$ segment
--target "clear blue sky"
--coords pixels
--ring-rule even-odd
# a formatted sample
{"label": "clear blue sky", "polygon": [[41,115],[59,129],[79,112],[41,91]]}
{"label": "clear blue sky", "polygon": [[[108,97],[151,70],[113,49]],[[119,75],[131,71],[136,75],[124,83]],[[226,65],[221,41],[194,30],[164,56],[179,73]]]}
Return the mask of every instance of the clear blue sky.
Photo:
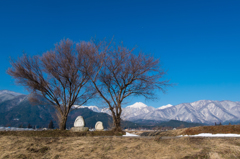
{"label": "clear blue sky", "polygon": [[119,1],[109,0],[97,0],[55,1],[39,0],[35,1],[17,0],[0,0],[0,59],[0,90],[5,89],[26,94],[29,93],[22,87],[16,86],[13,79],[6,72],[7,68],[10,67],[9,60],[10,56],[14,58],[21,56],[23,50],[30,55],[40,54],[54,47],[54,44],[64,38],[69,38],[74,41],[87,40],[96,36],[99,40],[105,37],[109,39],[114,36],[116,41],[123,41],[125,45],[129,47],[138,46],[138,48],[147,53],[152,53],[156,58],[160,58],[163,66],[168,72],[167,78],[179,85],[169,88],[167,94],[158,93],[160,98],[156,101],[146,101],[142,98],[134,98],[130,100],[129,104],[139,101],[145,103],[150,106],[158,107],[162,105],[169,104],[175,105],[185,102],[192,102],[203,99],[240,101],[240,68],[239,64],[240,58],[240,0],[186,0],[182,1],[176,0],[123,0]]}

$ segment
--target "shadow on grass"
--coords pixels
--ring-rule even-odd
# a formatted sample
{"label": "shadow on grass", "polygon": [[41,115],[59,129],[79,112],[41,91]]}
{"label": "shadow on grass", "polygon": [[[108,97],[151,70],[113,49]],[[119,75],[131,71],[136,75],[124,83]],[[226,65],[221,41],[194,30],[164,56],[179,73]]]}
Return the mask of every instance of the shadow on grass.
{"label": "shadow on grass", "polygon": [[78,132],[72,132],[68,130],[47,130],[43,131],[0,131],[0,136],[17,136],[34,137],[70,137],[87,136],[121,136],[126,134],[125,132],[121,132],[105,131],[96,131]]}

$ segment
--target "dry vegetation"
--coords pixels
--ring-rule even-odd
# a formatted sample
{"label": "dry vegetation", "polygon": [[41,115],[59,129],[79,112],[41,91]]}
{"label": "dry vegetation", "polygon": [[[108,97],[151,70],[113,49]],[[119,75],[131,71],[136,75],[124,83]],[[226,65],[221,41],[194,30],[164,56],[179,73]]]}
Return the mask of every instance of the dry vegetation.
{"label": "dry vegetation", "polygon": [[96,131],[78,132],[73,132],[65,130],[66,131],[58,130],[48,130],[46,131],[0,131],[0,136],[15,136],[32,137],[72,137],[89,136],[121,136],[127,133],[124,132],[120,132],[106,131]]}
{"label": "dry vegetation", "polygon": [[[210,133],[214,134],[221,133],[225,134],[229,133],[236,134],[240,134],[240,125],[223,125],[219,126],[203,126],[187,128],[173,130],[165,131],[161,131],[147,132],[149,131],[144,132],[140,132],[141,134],[141,136],[158,136],[156,137],[171,136],[188,135],[193,135],[203,133]],[[136,132],[136,134],[139,134],[139,132]]]}
{"label": "dry vegetation", "polygon": [[125,158],[123,159],[132,158],[167,158],[165,159],[174,158],[214,158],[218,159],[223,158],[240,158],[240,139],[236,138],[215,138],[211,139],[205,138],[186,138],[188,137],[173,139],[161,139],[157,140],[153,138],[136,138],[114,137],[54,137],[30,137],[8,136],[0,136],[0,158],[50,158],[54,159],[61,158]]}
{"label": "dry vegetation", "polygon": [[[59,131],[49,131],[41,132],[34,133],[34,132],[25,133],[21,132],[0,132],[0,158],[44,158],[50,158],[54,159],[61,158],[104,158],[122,158],[126,159],[131,158],[152,158],[178,159],[182,158],[186,159],[209,158],[213,159],[230,158],[228,159],[236,158],[240,158],[240,138],[204,138],[200,137],[192,138],[188,137],[165,139],[160,137],[164,132],[166,136],[174,136],[188,132],[191,134],[198,132],[209,132],[214,133],[217,129],[225,133],[227,128],[229,133],[237,133],[239,127],[238,125],[232,126],[199,127],[192,128],[188,128],[163,132],[154,137],[143,138],[114,136],[113,132],[97,132],[97,134],[89,133],[84,134]],[[55,137],[46,137],[51,135]],[[96,135],[101,135],[102,137]]]}
{"label": "dry vegetation", "polygon": [[240,134],[240,125],[222,125],[220,126],[206,126],[196,127],[185,129],[184,133],[188,135],[193,135],[201,133],[211,133],[213,134],[222,133],[226,134],[227,133]]}

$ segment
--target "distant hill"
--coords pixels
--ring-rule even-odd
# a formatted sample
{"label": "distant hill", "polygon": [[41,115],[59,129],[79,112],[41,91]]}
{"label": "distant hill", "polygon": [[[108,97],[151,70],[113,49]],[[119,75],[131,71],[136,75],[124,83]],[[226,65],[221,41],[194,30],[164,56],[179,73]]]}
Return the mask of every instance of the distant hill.
{"label": "distant hill", "polygon": [[196,123],[192,123],[181,121],[176,120],[164,121],[148,120],[137,120],[133,122],[140,124],[140,127],[146,128],[161,127],[170,127],[174,128],[181,127],[189,127],[204,126],[205,124]]}
{"label": "distant hill", "polygon": [[20,95],[8,100],[3,101],[5,102],[0,102],[0,125],[3,126],[12,126],[17,127],[21,124],[25,125],[26,127],[29,123],[32,125],[36,125],[39,127],[47,127],[49,122],[52,120],[54,120],[50,112],[54,112],[54,109],[49,105],[45,105],[37,104],[39,105],[34,105],[28,101],[29,96],[27,95]]}
{"label": "distant hill", "polygon": [[161,126],[165,127],[163,126],[174,127],[175,128],[183,126],[184,127],[192,127],[201,126],[205,126],[203,124],[197,123],[191,123],[182,121],[174,120],[169,120],[171,121],[161,123],[156,125],[157,126]]}
{"label": "distant hill", "polygon": [[17,96],[22,95],[22,94],[10,91],[6,90],[0,90],[0,102],[4,102],[4,101],[12,99]]}
{"label": "distant hill", "polygon": [[[29,100],[29,95],[24,95],[15,93],[14,95],[9,95],[9,92],[4,90],[4,91],[0,92],[0,96],[2,92],[2,99],[0,103],[0,126],[6,126],[17,127],[21,124],[26,127],[28,124],[35,125],[38,127],[48,127],[49,122],[52,120],[57,128],[57,122],[54,117],[55,109],[49,104],[37,104],[33,105]],[[67,128],[71,128],[77,116],[82,115],[85,120],[86,126],[90,128],[94,128],[97,121],[102,121],[105,128],[108,128],[112,126],[112,117],[105,113],[101,113],[95,112],[87,108],[72,110],[69,114],[67,122]],[[122,121],[122,126],[124,127],[139,126],[139,124],[127,121]],[[49,103],[42,97],[40,97],[44,103]]]}

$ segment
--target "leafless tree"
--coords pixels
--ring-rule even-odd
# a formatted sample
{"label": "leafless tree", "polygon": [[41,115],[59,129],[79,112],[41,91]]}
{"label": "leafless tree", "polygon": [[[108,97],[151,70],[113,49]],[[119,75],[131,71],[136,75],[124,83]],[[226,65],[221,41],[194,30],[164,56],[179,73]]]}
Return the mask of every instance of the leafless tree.
{"label": "leafless tree", "polygon": [[76,45],[71,40],[67,39],[68,40],[63,40],[55,45],[55,50],[48,51],[41,56],[36,56],[30,57],[25,54],[21,57],[16,60],[11,60],[12,67],[7,70],[7,73],[16,79],[17,83],[26,87],[29,91],[42,96],[46,98],[55,108],[58,115],[59,123],[61,131],[62,130],[66,129],[66,123],[69,112],[74,109],[71,109],[74,104],[82,105],[92,98],[95,93],[88,83],[89,77],[87,74],[86,66],[89,64],[79,52],[77,52]]}
{"label": "leafless tree", "polygon": [[91,66],[88,66],[88,75],[92,83],[99,95],[105,101],[109,108],[112,113],[115,131],[121,131],[121,121],[122,105],[126,98],[130,96],[143,96],[148,99],[152,99],[156,98],[156,91],[159,90],[164,92],[165,87],[169,85],[169,80],[163,80],[163,76],[167,73],[161,68],[159,59],[154,59],[154,57],[141,53],[141,52],[136,55],[133,53],[134,49],[130,50],[125,47],[121,45],[119,46],[113,45],[104,41],[98,43],[92,42],[82,42],[78,48],[78,52],[88,57],[84,59],[87,59],[91,61]]}

